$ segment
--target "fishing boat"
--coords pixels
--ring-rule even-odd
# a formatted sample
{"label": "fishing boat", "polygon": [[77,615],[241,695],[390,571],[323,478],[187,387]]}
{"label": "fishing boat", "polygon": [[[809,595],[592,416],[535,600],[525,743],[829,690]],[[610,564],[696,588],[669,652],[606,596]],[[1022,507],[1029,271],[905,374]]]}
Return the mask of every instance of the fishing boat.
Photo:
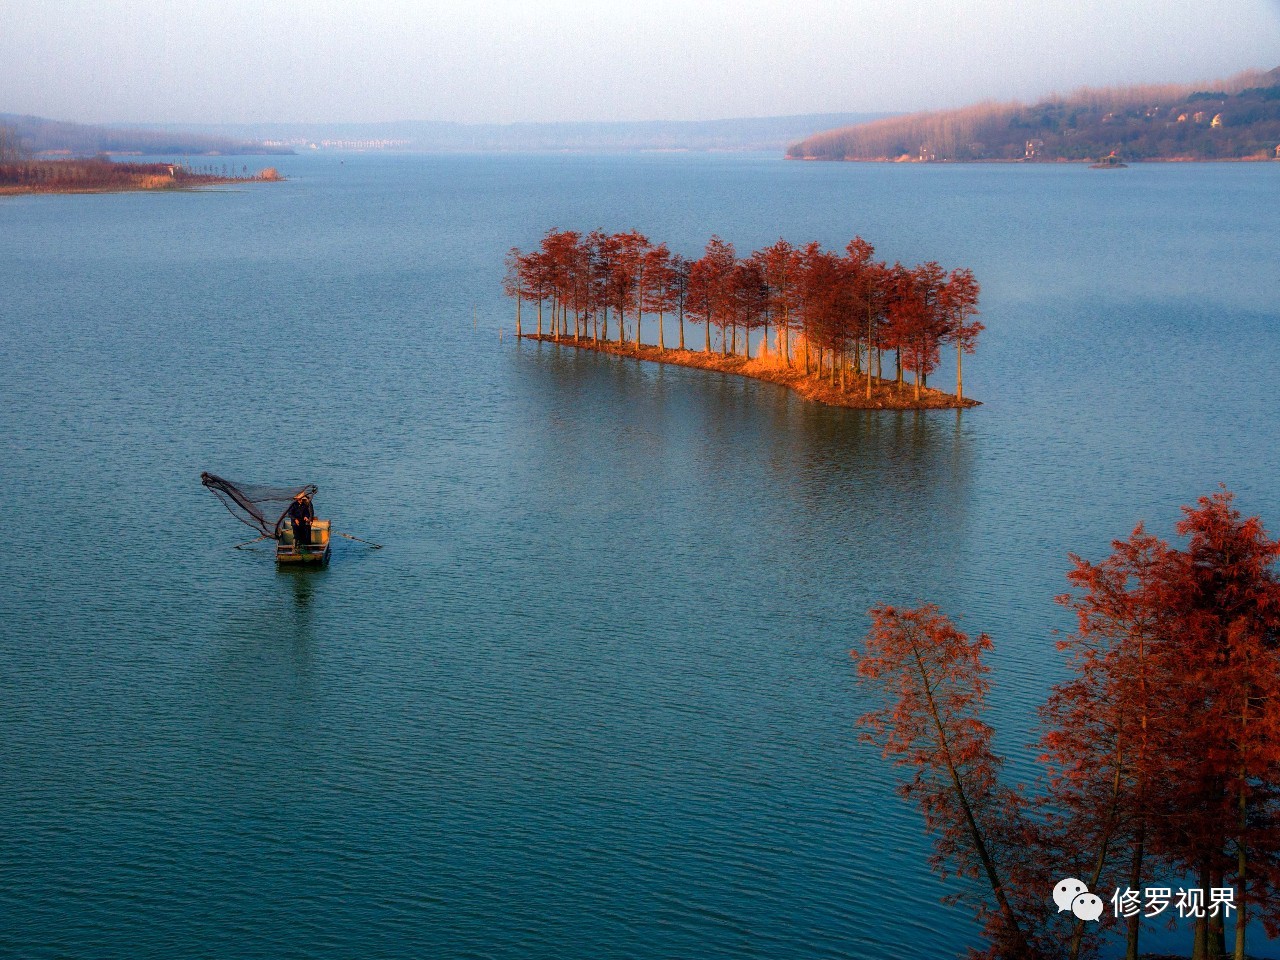
{"label": "fishing boat", "polygon": [[297,544],[295,534],[288,523],[283,527],[276,544],[276,561],[280,564],[323,564],[329,561],[331,552],[330,537],[330,520],[312,520],[309,530],[309,543]]}
{"label": "fishing boat", "polygon": [[321,565],[327,563],[331,557],[330,520],[314,518],[312,500],[319,489],[313,484],[305,484],[277,486],[236,482],[206,472],[201,474],[201,483],[213,492],[234,517],[259,532],[260,536],[253,543],[270,539],[275,541],[276,562],[282,565]]}

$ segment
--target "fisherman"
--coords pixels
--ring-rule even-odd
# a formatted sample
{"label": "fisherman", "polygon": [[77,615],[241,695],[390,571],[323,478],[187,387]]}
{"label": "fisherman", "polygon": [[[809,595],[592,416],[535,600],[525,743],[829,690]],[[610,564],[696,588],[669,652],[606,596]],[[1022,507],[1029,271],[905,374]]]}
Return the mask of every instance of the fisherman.
{"label": "fisherman", "polygon": [[299,493],[294,497],[287,514],[291,522],[297,550],[310,545],[311,539],[311,526],[315,516],[314,510],[310,496],[305,493]]}

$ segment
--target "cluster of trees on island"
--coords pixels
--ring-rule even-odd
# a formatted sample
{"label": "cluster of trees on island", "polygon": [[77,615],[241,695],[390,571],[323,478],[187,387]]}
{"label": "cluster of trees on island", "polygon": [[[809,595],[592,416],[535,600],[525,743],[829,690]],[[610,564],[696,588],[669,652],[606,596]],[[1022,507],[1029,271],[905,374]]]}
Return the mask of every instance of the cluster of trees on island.
{"label": "cluster of trees on island", "polygon": [[897,386],[904,388],[904,372],[912,373],[917,400],[931,373],[939,366],[943,346],[954,348],[957,360],[956,398],[963,399],[963,355],[974,351],[982,325],[976,318],[980,288],[970,269],[945,270],[935,261],[911,267],[874,260],[874,248],[858,236],[840,253],[813,242],[797,248],[784,240],[740,258],[733,244],[713,235],[700,258],[689,259],[633,230],[622,234],[550,229],[536,251],[510,250],[504,289],[516,301],[516,335],[523,335],[521,304],[537,307],[537,336],[544,337],[544,312],[552,339],[609,341],[611,326],[617,343],[641,346],[645,314],[656,318],[655,347],[668,350],[665,317],[673,318],[677,349],[686,350],[686,324],[701,326],[702,351],[713,353],[713,333],[721,355],[752,358],[753,336],[760,356],[772,354],[780,364],[799,366],[843,391],[865,387],[870,398],[873,377],[883,378],[884,353],[892,352]]}
{"label": "cluster of trees on island", "polygon": [[[1127,960],[1137,960],[1143,925],[1193,917],[1192,958],[1245,957],[1248,930],[1280,936],[1280,582],[1276,568],[1280,547],[1256,517],[1243,518],[1226,489],[1187,508],[1177,530],[1187,545],[1175,547],[1139,527],[1098,564],[1071,556],[1070,592],[1057,600],[1076,615],[1076,630],[1058,643],[1070,671],[1041,707],[1043,781],[1032,790],[1003,783],[991,727],[984,721],[990,637],[969,638],[934,606],[872,609],[873,626],[854,658],[867,690],[882,706],[863,717],[867,738],[912,774],[902,793],[919,804],[936,841],[935,868],[970,878],[966,896],[985,889],[976,906],[990,942],[984,957],[1020,960],[1097,956],[1109,935],[1125,934]],[[1049,895],[1063,878],[1077,879],[1106,905],[1099,924],[1060,911]],[[1234,922],[1228,946],[1227,913]]]}

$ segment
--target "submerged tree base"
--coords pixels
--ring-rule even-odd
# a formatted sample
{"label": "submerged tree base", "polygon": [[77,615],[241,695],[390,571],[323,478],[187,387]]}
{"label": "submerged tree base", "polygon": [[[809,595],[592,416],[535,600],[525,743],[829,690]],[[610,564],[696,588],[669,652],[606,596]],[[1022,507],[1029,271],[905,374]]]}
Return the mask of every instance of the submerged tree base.
{"label": "submerged tree base", "polygon": [[575,340],[572,334],[558,338],[551,335],[524,334],[522,339],[539,341],[648,361],[696,368],[737,375],[777,384],[788,388],[809,400],[831,406],[859,409],[954,409],[978,406],[981,402],[929,388],[921,388],[919,400],[913,385],[907,382],[900,387],[894,380],[873,378],[871,398],[866,396],[866,374],[846,374],[847,389],[841,390],[838,384],[832,386],[829,369],[821,376],[805,373],[802,365],[784,366],[771,354],[750,359],[742,356],[644,345],[637,346],[634,342],[603,341],[585,337]]}

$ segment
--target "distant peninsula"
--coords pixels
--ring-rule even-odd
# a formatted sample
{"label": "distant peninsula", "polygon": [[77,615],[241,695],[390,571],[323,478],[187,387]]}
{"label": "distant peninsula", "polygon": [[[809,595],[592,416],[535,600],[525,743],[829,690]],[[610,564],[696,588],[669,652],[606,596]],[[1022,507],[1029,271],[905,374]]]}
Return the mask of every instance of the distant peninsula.
{"label": "distant peninsula", "polygon": [[790,159],[919,162],[1029,161],[1034,162],[1097,162],[1109,157],[1125,161],[1280,160],[1280,70],[1250,71],[1208,86],[1164,85],[1080,90],[1068,96],[1048,98],[1034,104],[989,102],[958,109],[891,117],[819,133],[792,145],[786,153]]}
{"label": "distant peninsula", "polygon": [[150,190],[178,190],[225,184],[280,181],[284,179],[275,168],[270,167],[251,173],[245,165],[237,173],[233,165],[192,167],[184,164],[115,162],[105,157],[85,159],[4,159],[0,150],[0,196],[39,193],[93,193]]}

